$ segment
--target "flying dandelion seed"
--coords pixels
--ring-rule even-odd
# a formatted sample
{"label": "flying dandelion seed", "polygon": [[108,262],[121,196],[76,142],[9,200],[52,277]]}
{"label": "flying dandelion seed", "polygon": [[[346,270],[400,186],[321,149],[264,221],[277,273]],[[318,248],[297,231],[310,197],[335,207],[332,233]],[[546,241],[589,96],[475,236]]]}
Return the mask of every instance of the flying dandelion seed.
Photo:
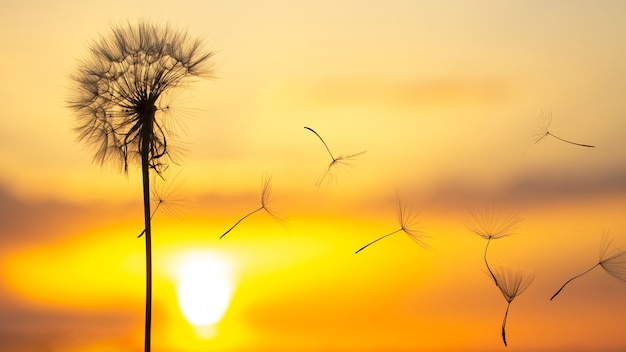
{"label": "flying dandelion seed", "polygon": [[487,243],[484,252],[484,261],[488,270],[497,287],[498,281],[495,276],[490,267],[487,258],[487,253],[491,240],[502,238],[513,234],[522,219],[514,213],[497,212],[494,203],[491,207],[480,210],[474,210],[467,208],[473,220],[466,225],[475,234],[487,240]]}
{"label": "flying dandelion seed", "polygon": [[[154,187],[152,189],[152,200],[155,205],[150,215],[150,219],[152,220],[158,210],[161,209],[168,215],[178,218],[179,216],[179,210],[184,207],[184,205],[187,201],[176,196],[177,190],[173,185],[174,180],[167,182],[160,176],[157,180],[156,176],[153,180]],[[145,234],[145,229],[136,237],[138,238]]]}
{"label": "flying dandelion seed", "polygon": [[626,251],[621,249],[616,249],[608,251],[613,239],[608,236],[608,232],[604,232],[601,239],[601,243],[599,253],[599,261],[590,268],[566,281],[560,288],[549,300],[553,300],[565,287],[568,284],[575,279],[584,275],[591,271],[598,266],[599,266],[610,275],[622,281],[626,281]]}
{"label": "flying dandelion seed", "polygon": [[417,215],[404,199],[399,196],[397,198],[397,209],[398,221],[400,225],[400,228],[392,232],[378,238],[370,242],[356,251],[355,254],[356,254],[373,244],[396,233],[403,232],[407,235],[420,246],[423,248],[428,248],[424,241],[425,238],[429,238],[418,228],[419,221],[417,219]]}
{"label": "flying dandelion seed", "polygon": [[494,273],[500,290],[507,302],[507,305],[502,324],[502,337],[504,345],[507,346],[506,333],[506,324],[510,306],[513,300],[527,289],[534,279],[534,274],[524,274],[523,272],[506,268],[497,268]]}
{"label": "flying dandelion seed", "polygon": [[240,223],[245,219],[250,216],[259,211],[264,210],[273,218],[281,224],[281,226],[284,226],[285,221],[283,217],[277,212],[269,208],[271,187],[271,177],[264,178],[261,199],[261,207],[247,214],[240,219],[231,227],[224,233],[220,236],[220,240],[221,239],[230,232]]}
{"label": "flying dandelion seed", "polygon": [[349,162],[356,157],[365,153],[367,151],[364,151],[346,156],[340,155],[337,158],[333,155],[328,146],[321,136],[314,130],[308,127],[303,127],[316,135],[321,141],[326,149],[332,160],[321,177],[316,183],[317,188],[318,187],[325,183],[329,184],[334,182],[337,178],[338,173],[342,170],[348,169],[346,168],[353,165]]}
{"label": "flying dandelion seed", "polygon": [[549,130],[552,120],[552,114],[546,114],[542,112],[540,116],[540,123],[535,132],[534,141],[533,145],[538,143],[546,137],[551,136],[557,139],[570,144],[579,146],[584,147],[593,148],[596,146],[578,143],[564,139],[554,134]]}

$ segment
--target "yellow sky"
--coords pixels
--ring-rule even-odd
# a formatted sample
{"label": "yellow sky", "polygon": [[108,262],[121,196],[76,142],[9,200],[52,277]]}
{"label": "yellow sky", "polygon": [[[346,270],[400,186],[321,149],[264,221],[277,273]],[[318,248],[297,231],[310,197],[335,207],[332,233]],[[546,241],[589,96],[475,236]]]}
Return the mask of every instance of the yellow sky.
{"label": "yellow sky", "polygon": [[[519,212],[524,219],[516,236],[492,242],[493,261],[536,273],[533,285],[511,305],[509,350],[626,348],[620,327],[626,286],[600,269],[570,286],[552,303],[547,299],[564,280],[596,262],[601,232],[610,230],[617,245],[626,243],[626,156],[625,131],[626,45],[625,4],[619,1],[492,2],[488,1],[338,1],[323,5],[316,1],[128,2],[115,1],[95,5],[76,1],[14,1],[0,4],[1,85],[0,150],[0,304],[0,336],[13,336],[16,348],[28,351],[33,340],[56,351],[87,348],[132,350],[141,345],[143,288],[143,242],[134,238],[141,231],[140,170],[132,169],[127,176],[91,163],[92,151],[76,142],[73,113],[65,106],[72,83],[68,78],[92,41],[120,21],[142,19],[171,24],[203,38],[207,49],[214,52],[214,79],[195,82],[171,104],[187,128],[183,163],[170,174],[184,203],[178,218],[159,212],[155,218],[155,351],[232,350],[271,350],[279,340],[285,349],[499,350],[503,348],[499,329],[506,302],[484,273],[484,240],[466,230],[467,205],[497,203]],[[230,307],[211,339],[200,339],[182,317],[175,300],[176,277],[168,267],[189,250],[204,250],[230,258],[237,270],[237,285]],[[393,201],[396,191],[407,198],[418,211],[430,248],[422,249],[403,234],[392,235],[355,256],[358,247],[399,227]],[[288,221],[285,229],[264,213],[255,213],[221,241],[217,238],[240,217],[259,206],[263,176],[272,175],[272,204]],[[336,156],[362,152],[332,185],[315,186],[331,159],[321,143],[305,126],[316,129]],[[542,112],[552,114],[551,131],[562,138],[597,146],[585,149],[548,138],[532,146],[533,133]],[[86,337],[74,341],[66,332],[83,328]]]}

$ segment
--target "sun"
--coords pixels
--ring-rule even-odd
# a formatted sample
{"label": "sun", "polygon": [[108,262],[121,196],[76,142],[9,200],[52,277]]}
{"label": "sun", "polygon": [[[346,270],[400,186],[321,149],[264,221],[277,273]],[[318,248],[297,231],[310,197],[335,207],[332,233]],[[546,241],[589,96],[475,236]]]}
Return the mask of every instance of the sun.
{"label": "sun", "polygon": [[197,327],[203,327],[217,324],[222,318],[227,310],[231,300],[234,289],[232,270],[230,263],[224,259],[212,253],[204,252],[193,252],[183,256],[178,266],[177,277],[178,281],[176,291],[178,304],[186,321]]}

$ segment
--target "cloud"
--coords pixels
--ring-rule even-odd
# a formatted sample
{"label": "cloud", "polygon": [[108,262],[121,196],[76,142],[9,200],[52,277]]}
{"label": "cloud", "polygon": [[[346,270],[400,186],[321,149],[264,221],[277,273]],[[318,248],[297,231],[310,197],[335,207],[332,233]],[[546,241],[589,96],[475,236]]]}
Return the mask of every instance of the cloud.
{"label": "cloud", "polygon": [[550,172],[534,173],[528,173],[520,175],[508,185],[507,191],[513,197],[521,202],[540,202],[552,199],[556,200],[575,199],[588,199],[597,197],[612,196],[626,194],[626,169],[620,168],[591,172],[560,172],[556,170]]}
{"label": "cloud", "polygon": [[128,346],[130,329],[137,325],[137,319],[125,312],[117,311],[110,311],[106,313],[77,312],[35,309],[23,307],[17,308],[8,305],[3,308],[3,319],[0,319],[0,339],[3,351],[18,351],[22,352],[39,351],[55,351],[66,350],[70,347],[93,345],[99,343],[115,343],[120,351],[131,350],[133,346]]}
{"label": "cloud", "polygon": [[511,93],[510,84],[502,78],[493,77],[477,78],[455,77],[450,76],[427,79],[389,80],[377,78],[351,77],[333,77],[319,80],[310,84],[304,88],[304,93],[312,103],[324,106],[348,106],[352,105],[365,106],[370,106],[374,105],[404,109],[413,109],[439,107],[453,107],[471,105],[488,105],[501,103],[507,99]]}
{"label": "cloud", "polygon": [[[16,245],[60,238],[103,222],[119,221],[120,214],[129,214],[128,204],[117,205],[117,206],[98,203],[90,203],[82,204],[52,200],[33,201],[20,199],[12,194],[1,182],[0,184],[0,248],[12,247]],[[139,220],[137,226],[141,226]]]}
{"label": "cloud", "polygon": [[476,201],[481,202],[501,199],[522,204],[545,204],[551,202],[578,200],[583,201],[621,195],[626,195],[626,168],[616,168],[611,169],[595,170],[585,172],[580,170],[559,170],[525,171],[515,175],[507,180],[500,180],[497,184],[487,182],[471,181],[466,177],[452,177],[445,179],[440,179],[438,183],[432,185],[425,198],[437,203],[464,202]]}

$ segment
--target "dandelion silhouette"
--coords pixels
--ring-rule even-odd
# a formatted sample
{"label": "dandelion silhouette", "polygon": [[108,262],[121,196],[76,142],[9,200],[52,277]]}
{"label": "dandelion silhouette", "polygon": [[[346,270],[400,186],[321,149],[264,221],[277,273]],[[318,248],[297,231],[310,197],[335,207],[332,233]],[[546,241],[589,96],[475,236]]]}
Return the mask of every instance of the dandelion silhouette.
{"label": "dandelion silhouette", "polygon": [[308,127],[303,127],[316,135],[320,139],[330,156],[332,160],[323,174],[320,178],[316,183],[318,187],[326,181],[328,183],[332,183],[336,179],[338,171],[344,169],[348,166],[352,165],[348,162],[356,157],[365,153],[366,151],[361,152],[345,156],[339,155],[341,156],[336,157],[333,155],[328,146],[321,136],[313,129]]}
{"label": "dandelion silhouette", "polygon": [[184,87],[192,77],[209,77],[211,72],[208,62],[214,53],[204,51],[200,40],[190,38],[184,31],[177,31],[168,26],[161,27],[141,20],[137,25],[130,24],[113,27],[109,35],[91,43],[88,58],[80,62],[77,72],[70,77],[76,85],[73,96],[67,104],[78,114],[76,130],[79,140],[93,147],[95,151],[94,161],[102,164],[113,162],[123,166],[123,170],[127,175],[130,161],[141,164],[146,248],[146,302],[144,351],[150,351],[152,284],[151,220],[152,215],[150,203],[150,170],[161,176],[173,158],[170,140],[176,136],[165,101],[177,89]]}
{"label": "dandelion silhouette", "polygon": [[586,274],[598,266],[599,266],[610,275],[618,279],[626,282],[626,251],[621,249],[615,249],[609,252],[609,248],[612,242],[612,238],[609,237],[607,232],[603,232],[599,253],[599,258],[598,263],[585,271],[567,280],[560,288],[549,300],[553,300],[565,287],[568,284],[575,279],[580,277]]}
{"label": "dandelion silhouette", "polygon": [[423,240],[428,237],[421,231],[418,228],[419,221],[417,221],[417,214],[413,213],[413,209],[407,203],[404,199],[398,196],[397,199],[397,212],[400,228],[392,232],[378,238],[370,242],[356,251],[355,254],[356,254],[373,244],[385,238],[397,233],[402,232],[406,234],[421,247],[427,248],[427,246]]}
{"label": "dandelion silhouette", "polygon": [[499,282],[490,267],[487,258],[487,253],[491,240],[493,240],[512,235],[517,226],[522,219],[514,213],[497,212],[494,203],[491,207],[480,210],[474,210],[467,208],[472,218],[472,222],[466,225],[472,232],[487,240],[487,243],[484,252],[484,261],[488,270],[497,287]]}
{"label": "dandelion silhouette", "polygon": [[271,187],[271,177],[266,177],[263,182],[263,185],[261,199],[261,207],[247,214],[240,219],[231,227],[224,233],[220,236],[220,240],[221,239],[230,232],[240,223],[245,219],[257,212],[264,210],[273,218],[283,225],[285,221],[283,217],[275,211],[269,208]]}
{"label": "dandelion silhouette", "polygon": [[564,139],[554,134],[549,130],[552,120],[552,114],[546,114],[542,112],[540,118],[540,123],[536,131],[533,145],[538,143],[546,137],[551,136],[557,139],[570,144],[579,146],[584,147],[593,148],[596,146],[578,143]]}
{"label": "dandelion silhouette", "polygon": [[505,346],[507,346],[506,333],[506,325],[509,309],[511,304],[515,298],[525,291],[534,279],[534,274],[524,274],[523,272],[506,268],[497,268],[494,273],[500,290],[507,302],[507,305],[502,324],[502,338]]}

